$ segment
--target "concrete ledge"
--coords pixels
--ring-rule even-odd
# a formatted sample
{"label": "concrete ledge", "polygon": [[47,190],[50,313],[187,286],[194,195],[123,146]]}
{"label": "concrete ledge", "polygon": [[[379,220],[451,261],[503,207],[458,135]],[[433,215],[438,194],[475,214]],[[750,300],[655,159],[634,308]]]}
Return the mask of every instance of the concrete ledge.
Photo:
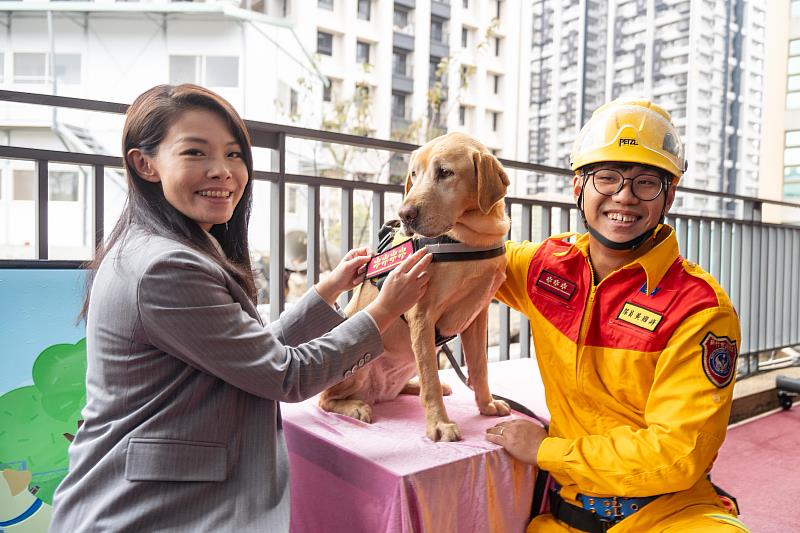
{"label": "concrete ledge", "polygon": [[795,366],[765,372],[742,380],[735,383],[733,401],[729,423],[732,424],[780,407],[778,401],[775,380],[777,374],[800,379],[800,367]]}

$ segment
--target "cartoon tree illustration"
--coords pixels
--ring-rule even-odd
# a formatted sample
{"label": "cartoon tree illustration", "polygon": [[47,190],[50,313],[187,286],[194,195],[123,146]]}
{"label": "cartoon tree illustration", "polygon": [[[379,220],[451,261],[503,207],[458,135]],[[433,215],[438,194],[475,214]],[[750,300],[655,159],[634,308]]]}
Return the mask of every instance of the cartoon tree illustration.
{"label": "cartoon tree illustration", "polygon": [[34,363],[32,370],[34,385],[17,388],[0,396],[0,464],[13,468],[30,470],[32,474],[31,488],[36,489],[35,496],[51,505],[54,491],[66,474],[68,465],[67,448],[79,424],[81,410],[85,403],[86,343],[83,339],[74,344],[59,344],[51,346],[41,352]]}

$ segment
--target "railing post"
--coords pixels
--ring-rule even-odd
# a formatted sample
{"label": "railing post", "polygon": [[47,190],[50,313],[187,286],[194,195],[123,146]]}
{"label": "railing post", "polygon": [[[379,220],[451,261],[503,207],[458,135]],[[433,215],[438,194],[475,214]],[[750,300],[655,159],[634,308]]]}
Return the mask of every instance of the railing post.
{"label": "railing post", "polygon": [[48,165],[48,161],[39,159],[35,162],[36,170],[36,202],[35,206],[36,226],[36,235],[37,249],[36,258],[40,260],[44,260],[48,259],[49,246],[48,233],[48,178],[49,172]]}
{"label": "railing post", "polygon": [[385,215],[384,212],[384,193],[381,191],[375,191],[372,193],[371,214],[371,244],[373,253],[377,252],[379,241],[379,237],[378,235],[381,227],[382,227]]}
{"label": "railing post", "polygon": [[94,211],[93,215],[94,225],[94,239],[95,249],[101,245],[104,241],[104,183],[105,169],[104,165],[94,165],[93,169],[94,173],[93,179],[94,183]]}
{"label": "railing post", "polygon": [[[343,259],[345,255],[352,247],[353,245],[353,188],[342,188],[341,193],[341,213],[340,234],[341,238],[340,245],[340,255]],[[345,292],[340,297],[338,301],[340,306],[344,308],[349,300],[349,292]]]}
{"label": "railing post", "polygon": [[756,199],[743,200],[743,219],[758,222],[762,221],[762,202]]}
{"label": "railing post", "polygon": [[270,274],[269,287],[269,312],[271,321],[277,320],[284,307],[285,296],[284,291],[284,283],[285,267],[284,263],[285,233],[284,208],[285,200],[285,170],[286,148],[286,134],[282,132],[278,134],[278,179],[270,183],[270,255],[269,270]]}
{"label": "railing post", "polygon": [[[526,316],[520,313],[519,337],[520,353],[520,358],[529,358],[531,355],[530,345],[531,341],[531,335],[530,322]],[[521,241],[531,240],[532,236],[532,206],[528,204],[523,204],[520,222],[521,226],[520,237]],[[549,235],[550,217],[550,212],[549,208],[543,208],[542,211],[547,213],[547,229],[548,233],[545,236]],[[543,220],[542,227],[546,226]]]}
{"label": "railing post", "polygon": [[320,237],[320,189],[319,185],[308,185],[307,190],[307,242],[306,265],[307,285],[308,289],[319,281]]}

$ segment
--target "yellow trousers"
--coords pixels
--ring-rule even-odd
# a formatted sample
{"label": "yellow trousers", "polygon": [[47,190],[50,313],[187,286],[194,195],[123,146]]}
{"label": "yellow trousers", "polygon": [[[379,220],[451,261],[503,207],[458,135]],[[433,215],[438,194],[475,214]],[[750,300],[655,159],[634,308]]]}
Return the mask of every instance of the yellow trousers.
{"label": "yellow trousers", "polygon": [[[718,496],[709,482],[704,478],[695,485],[685,491],[662,496],[608,530],[608,533],[636,533],[653,532],[676,533],[680,532],[731,533],[749,532],[745,525],[737,518],[722,506]],[[580,533],[580,530],[569,527],[548,514],[538,516],[528,525],[526,533],[548,532],[559,532]]]}

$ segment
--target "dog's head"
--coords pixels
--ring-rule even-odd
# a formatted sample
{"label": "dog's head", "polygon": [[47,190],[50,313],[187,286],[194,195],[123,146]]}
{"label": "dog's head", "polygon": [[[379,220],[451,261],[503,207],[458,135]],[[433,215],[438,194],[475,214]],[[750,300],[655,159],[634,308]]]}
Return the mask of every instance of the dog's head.
{"label": "dog's head", "polygon": [[451,229],[465,213],[477,211],[486,214],[505,196],[510,180],[499,162],[485,146],[469,135],[462,133],[450,133],[433,139],[412,153],[405,185],[404,200],[399,213],[406,234],[416,233],[430,237],[442,235]]}

